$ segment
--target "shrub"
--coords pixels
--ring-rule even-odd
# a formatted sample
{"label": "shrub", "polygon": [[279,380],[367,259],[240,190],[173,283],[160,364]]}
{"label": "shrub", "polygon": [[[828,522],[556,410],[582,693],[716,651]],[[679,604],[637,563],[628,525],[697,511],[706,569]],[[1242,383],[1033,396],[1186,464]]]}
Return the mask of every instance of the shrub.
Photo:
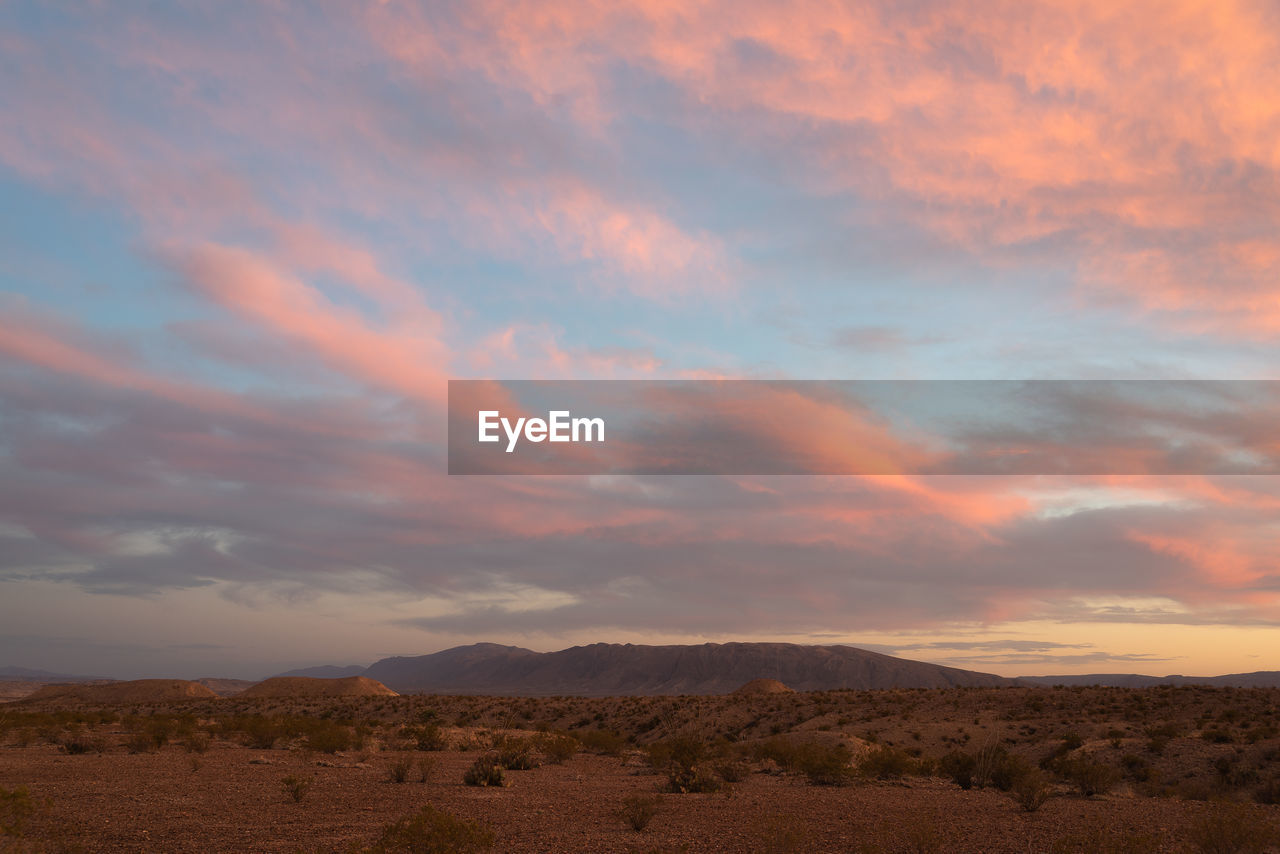
{"label": "shrub", "polygon": [[412,763],[409,759],[401,757],[391,764],[387,770],[387,781],[397,784],[402,784],[407,782],[412,767]]}
{"label": "shrub", "polygon": [[348,728],[327,720],[317,720],[307,733],[306,742],[307,748],[320,752],[331,754],[350,749],[353,743],[352,732]]}
{"label": "shrub", "polygon": [[512,737],[505,737],[497,742],[495,746],[498,752],[497,763],[507,770],[529,770],[538,766],[538,762],[527,739]]}
{"label": "shrub", "polygon": [[433,722],[429,722],[415,731],[417,749],[421,751],[441,751],[447,748],[447,740],[440,726]]}
{"label": "shrub", "polygon": [[695,793],[706,793],[718,791],[722,786],[722,781],[702,765],[698,765],[691,768],[682,768],[674,765],[668,773],[668,781],[665,787],[665,791],[676,794]]}
{"label": "shrub", "polygon": [[11,790],[0,787],[0,837],[23,837],[27,823],[37,810],[37,806],[31,797],[28,789],[24,785]]}
{"label": "shrub", "polygon": [[864,776],[882,780],[901,778],[911,769],[912,761],[907,755],[889,746],[880,746],[865,754],[858,764],[858,772]]}
{"label": "shrub", "polygon": [[750,767],[744,762],[740,760],[727,759],[716,763],[713,768],[716,774],[727,783],[736,783],[746,779],[750,772]]}
{"label": "shrub", "polygon": [[576,738],[567,735],[555,734],[540,736],[537,741],[538,748],[548,760],[554,764],[561,764],[574,756],[578,751],[580,743]]}
{"label": "shrub", "polygon": [[1052,790],[1048,778],[1038,769],[1029,769],[1014,781],[1011,788],[1015,800],[1023,810],[1029,813],[1037,811],[1049,798]]}
{"label": "shrub", "polygon": [[649,824],[656,814],[661,803],[661,798],[657,795],[650,795],[634,794],[626,797],[620,810],[620,815],[624,822],[634,830],[638,832],[643,831]]}
{"label": "shrub", "polygon": [[800,744],[792,760],[794,769],[806,776],[809,783],[813,785],[844,785],[852,779],[854,770],[851,764],[852,752],[848,746],[842,743],[822,744],[815,742],[807,742]]}
{"label": "shrub", "polygon": [[188,752],[199,754],[207,752],[210,746],[211,742],[210,736],[204,732],[194,732],[185,739],[185,745]]}
{"label": "shrub", "polygon": [[1076,786],[1081,794],[1088,797],[1109,792],[1118,780],[1118,772],[1110,766],[1085,756],[1065,757],[1056,763],[1058,772],[1064,779]]}
{"label": "shrub", "polygon": [[290,775],[282,779],[282,785],[294,802],[301,802],[313,784],[313,778]]}
{"label": "shrub", "polygon": [[940,770],[964,790],[968,790],[973,787],[975,770],[977,763],[975,757],[960,751],[952,751],[943,757],[940,763]]}
{"label": "shrub", "polygon": [[611,756],[620,756],[626,744],[626,739],[620,734],[611,730],[587,730],[577,734],[576,737],[584,749],[599,754]]}
{"label": "shrub", "polygon": [[104,741],[100,738],[94,737],[83,734],[76,734],[64,738],[61,743],[63,750],[70,755],[79,755],[91,753],[104,753],[106,748]]}
{"label": "shrub", "polygon": [[417,766],[419,773],[419,782],[424,783],[429,782],[431,776],[433,775],[437,765],[437,761],[433,758],[427,757],[423,757],[418,760]]}
{"label": "shrub", "polygon": [[158,748],[153,739],[144,732],[138,732],[133,734],[126,739],[125,746],[130,754],[151,753],[156,752]]}
{"label": "shrub", "polygon": [[503,768],[497,761],[496,754],[487,754],[476,759],[472,765],[464,772],[463,781],[466,785],[475,786],[504,786],[504,775]]}
{"label": "shrub", "polygon": [[386,827],[377,841],[366,850],[366,854],[478,854],[492,849],[495,837],[493,831],[476,822],[461,819],[428,804],[414,815],[405,817]]}

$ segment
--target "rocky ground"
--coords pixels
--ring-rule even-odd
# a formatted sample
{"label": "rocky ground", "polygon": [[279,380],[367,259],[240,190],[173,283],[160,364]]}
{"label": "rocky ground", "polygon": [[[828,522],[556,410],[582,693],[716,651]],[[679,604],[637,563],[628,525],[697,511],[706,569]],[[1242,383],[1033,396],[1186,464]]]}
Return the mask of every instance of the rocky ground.
{"label": "rocky ground", "polygon": [[[10,704],[0,710],[0,826],[20,824],[0,845],[16,851],[293,852],[364,851],[377,842],[386,826],[429,805],[493,832],[491,848],[445,847],[419,850],[542,852],[874,852],[1273,851],[1280,811],[1266,793],[1280,748],[1273,726],[1280,692],[965,689],[952,692],[832,692],[748,698],[571,699],[385,698],[224,706],[215,703],[72,709]],[[992,782],[962,790],[942,757],[965,753],[980,758],[993,749],[1026,759],[1016,766],[1044,781],[1046,799],[1032,810]],[[814,785],[801,762],[792,767],[764,755],[781,743],[819,743],[844,758],[837,785]],[[504,771],[504,785],[481,787],[462,782],[472,764],[515,743],[536,768]],[[673,792],[672,744],[695,743],[698,765],[738,779],[729,783],[707,771],[708,791]],[[1096,794],[1086,795],[1072,771],[1087,759],[1104,773]],[[643,831],[629,825],[636,798],[658,800]],[[553,757],[556,731],[565,755]]]}

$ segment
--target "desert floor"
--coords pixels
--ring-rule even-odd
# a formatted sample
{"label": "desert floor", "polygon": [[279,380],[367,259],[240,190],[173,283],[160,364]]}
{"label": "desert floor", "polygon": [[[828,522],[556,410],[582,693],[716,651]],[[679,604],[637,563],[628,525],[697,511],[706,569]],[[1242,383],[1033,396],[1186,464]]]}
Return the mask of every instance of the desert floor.
{"label": "desert floor", "polygon": [[[1195,689],[958,689],[926,692],[830,692],[752,697],[570,699],[396,697],[317,701],[223,701],[86,709],[0,705],[0,827],[0,851],[296,852],[384,850],[554,852],[873,852],[1274,851],[1280,811],[1274,802],[1280,747],[1275,725],[1280,692]],[[437,840],[439,847],[373,849],[385,827],[429,805],[492,831],[491,849]],[[997,750],[1044,784],[1043,803],[1028,811],[1014,788],[980,780],[967,790],[958,786],[942,756],[993,754]],[[673,762],[661,746],[696,741],[699,767],[737,767],[729,783],[706,771],[709,791],[675,793]],[[837,785],[814,785],[804,766],[770,758],[785,743],[823,745],[844,759]],[[505,771],[502,786],[465,785],[466,769],[515,745],[535,768]],[[658,797],[652,820],[639,832],[626,821],[628,796]],[[1100,775],[1096,793],[1087,795],[1074,769],[1087,766]],[[538,748],[556,733],[571,755],[551,756]],[[290,777],[306,788],[296,801],[284,783]]]}

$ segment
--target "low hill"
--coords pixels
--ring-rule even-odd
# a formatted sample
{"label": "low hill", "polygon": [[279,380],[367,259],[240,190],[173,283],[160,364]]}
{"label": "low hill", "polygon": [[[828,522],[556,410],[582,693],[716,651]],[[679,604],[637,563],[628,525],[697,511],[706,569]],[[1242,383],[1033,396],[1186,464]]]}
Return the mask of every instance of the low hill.
{"label": "low hill", "polygon": [[322,665],[291,670],[275,675],[279,677],[292,677],[325,678],[332,679],[363,675],[367,668],[363,665],[349,665],[345,666],[327,665]]}
{"label": "low hill", "polygon": [[303,677],[273,677],[256,684],[235,695],[238,698],[283,698],[298,699],[355,696],[397,696],[396,692],[380,682],[363,676],[354,676],[334,679]]}
{"label": "low hill", "polygon": [[934,688],[957,686],[1001,686],[1017,684],[1012,679],[894,657],[846,646],[816,646],[776,643],[740,643],[657,646],[600,643],[542,654],[518,647],[483,644],[459,647],[424,656],[387,658],[372,664],[364,673],[400,692],[541,696],[556,695],[601,696],[698,694],[727,694],[755,679],[775,679],[798,691],[843,689]]}
{"label": "low hill", "polygon": [[45,683],[95,682],[114,681],[100,677],[63,674],[49,671],[13,666],[0,667],[0,681],[15,681]]}
{"label": "low hill", "polygon": [[1161,685],[1202,685],[1218,687],[1238,687],[1251,688],[1280,687],[1280,671],[1256,671],[1256,672],[1203,677],[1178,675],[1154,676],[1135,674],[1096,674],[1020,677],[1021,682],[1034,685],[1093,686],[1139,688]]}
{"label": "low hill", "polygon": [[51,702],[66,702],[91,704],[154,703],[216,698],[217,694],[204,685],[186,680],[158,679],[144,679],[91,685],[73,684],[46,685],[26,697],[22,702],[34,703]]}

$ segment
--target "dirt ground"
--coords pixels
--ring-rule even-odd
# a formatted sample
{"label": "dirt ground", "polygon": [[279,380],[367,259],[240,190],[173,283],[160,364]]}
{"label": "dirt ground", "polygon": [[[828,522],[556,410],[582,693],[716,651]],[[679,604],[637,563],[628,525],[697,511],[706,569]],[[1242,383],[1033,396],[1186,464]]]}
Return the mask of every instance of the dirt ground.
{"label": "dirt ground", "polygon": [[[510,725],[510,704],[530,701],[401,698],[362,707],[380,720],[362,727],[368,735],[360,747],[324,753],[285,738],[270,748],[250,746],[237,733],[207,717],[217,706],[183,707],[181,713],[198,722],[199,750],[176,736],[152,750],[128,747],[148,719],[172,712],[163,708],[115,710],[110,723],[55,715],[44,730],[12,726],[33,720],[9,715],[9,729],[0,728],[0,793],[26,787],[33,813],[8,850],[111,852],[346,852],[363,850],[375,842],[384,827],[428,804],[491,829],[499,852],[897,852],[1280,851],[1267,840],[1280,829],[1280,805],[1255,802],[1252,783],[1235,789],[1225,786],[1222,757],[1234,757],[1233,769],[1276,756],[1270,739],[1239,739],[1275,706],[1273,697],[1248,694],[1248,714],[1222,713],[1246,695],[1210,696],[1204,708],[1173,705],[1197,716],[1155,753],[1145,734],[1155,716],[1120,731],[1122,716],[1092,723],[1113,737],[1071,748],[1123,767],[1119,757],[1143,753],[1184,786],[1197,781],[1208,794],[1194,797],[1164,787],[1159,795],[1117,774],[1106,793],[1086,796],[1067,781],[1054,778],[1048,801],[1030,813],[1009,793],[990,786],[965,790],[931,765],[884,780],[861,775],[840,786],[811,785],[803,774],[783,771],[770,761],[748,761],[744,777],[710,793],[657,794],[669,785],[667,773],[653,764],[633,732],[617,756],[581,751],[559,763],[506,772],[503,787],[465,786],[462,775],[487,749],[495,731],[483,721],[506,715],[507,734],[535,738],[534,729]],[[907,743],[959,742],[951,715],[963,715],[973,729],[968,703],[991,705],[978,694],[931,694],[900,727]],[[411,750],[395,713],[417,720],[428,702],[446,718],[483,719],[460,727],[449,721],[446,750]],[[1017,746],[1033,756],[1056,748],[1061,705],[1049,703],[1039,724],[1005,710],[995,717],[1011,734],[1036,727],[1043,735]],[[790,721],[812,700],[823,716],[887,706],[885,696],[853,696],[846,700],[829,696],[785,698],[781,711]],[[637,712],[630,698],[610,701],[538,700],[535,715],[563,712],[573,718]],[[628,826],[621,812],[629,795],[660,796],[655,816],[642,832]],[[359,708],[334,703],[290,709],[289,714],[329,718],[337,710],[361,719]],[[1242,725],[1219,740],[1205,708]],[[706,717],[742,701],[689,699]],[[290,777],[311,782],[296,802],[283,782]],[[93,743],[87,752],[70,752],[68,733]],[[405,782],[394,782],[392,769],[403,761]],[[1096,705],[1094,694],[1069,696]],[[863,727],[869,715],[848,714]],[[881,736],[891,729],[882,722],[873,728]],[[920,728],[933,735],[912,738]],[[846,737],[823,729],[829,739]]]}

